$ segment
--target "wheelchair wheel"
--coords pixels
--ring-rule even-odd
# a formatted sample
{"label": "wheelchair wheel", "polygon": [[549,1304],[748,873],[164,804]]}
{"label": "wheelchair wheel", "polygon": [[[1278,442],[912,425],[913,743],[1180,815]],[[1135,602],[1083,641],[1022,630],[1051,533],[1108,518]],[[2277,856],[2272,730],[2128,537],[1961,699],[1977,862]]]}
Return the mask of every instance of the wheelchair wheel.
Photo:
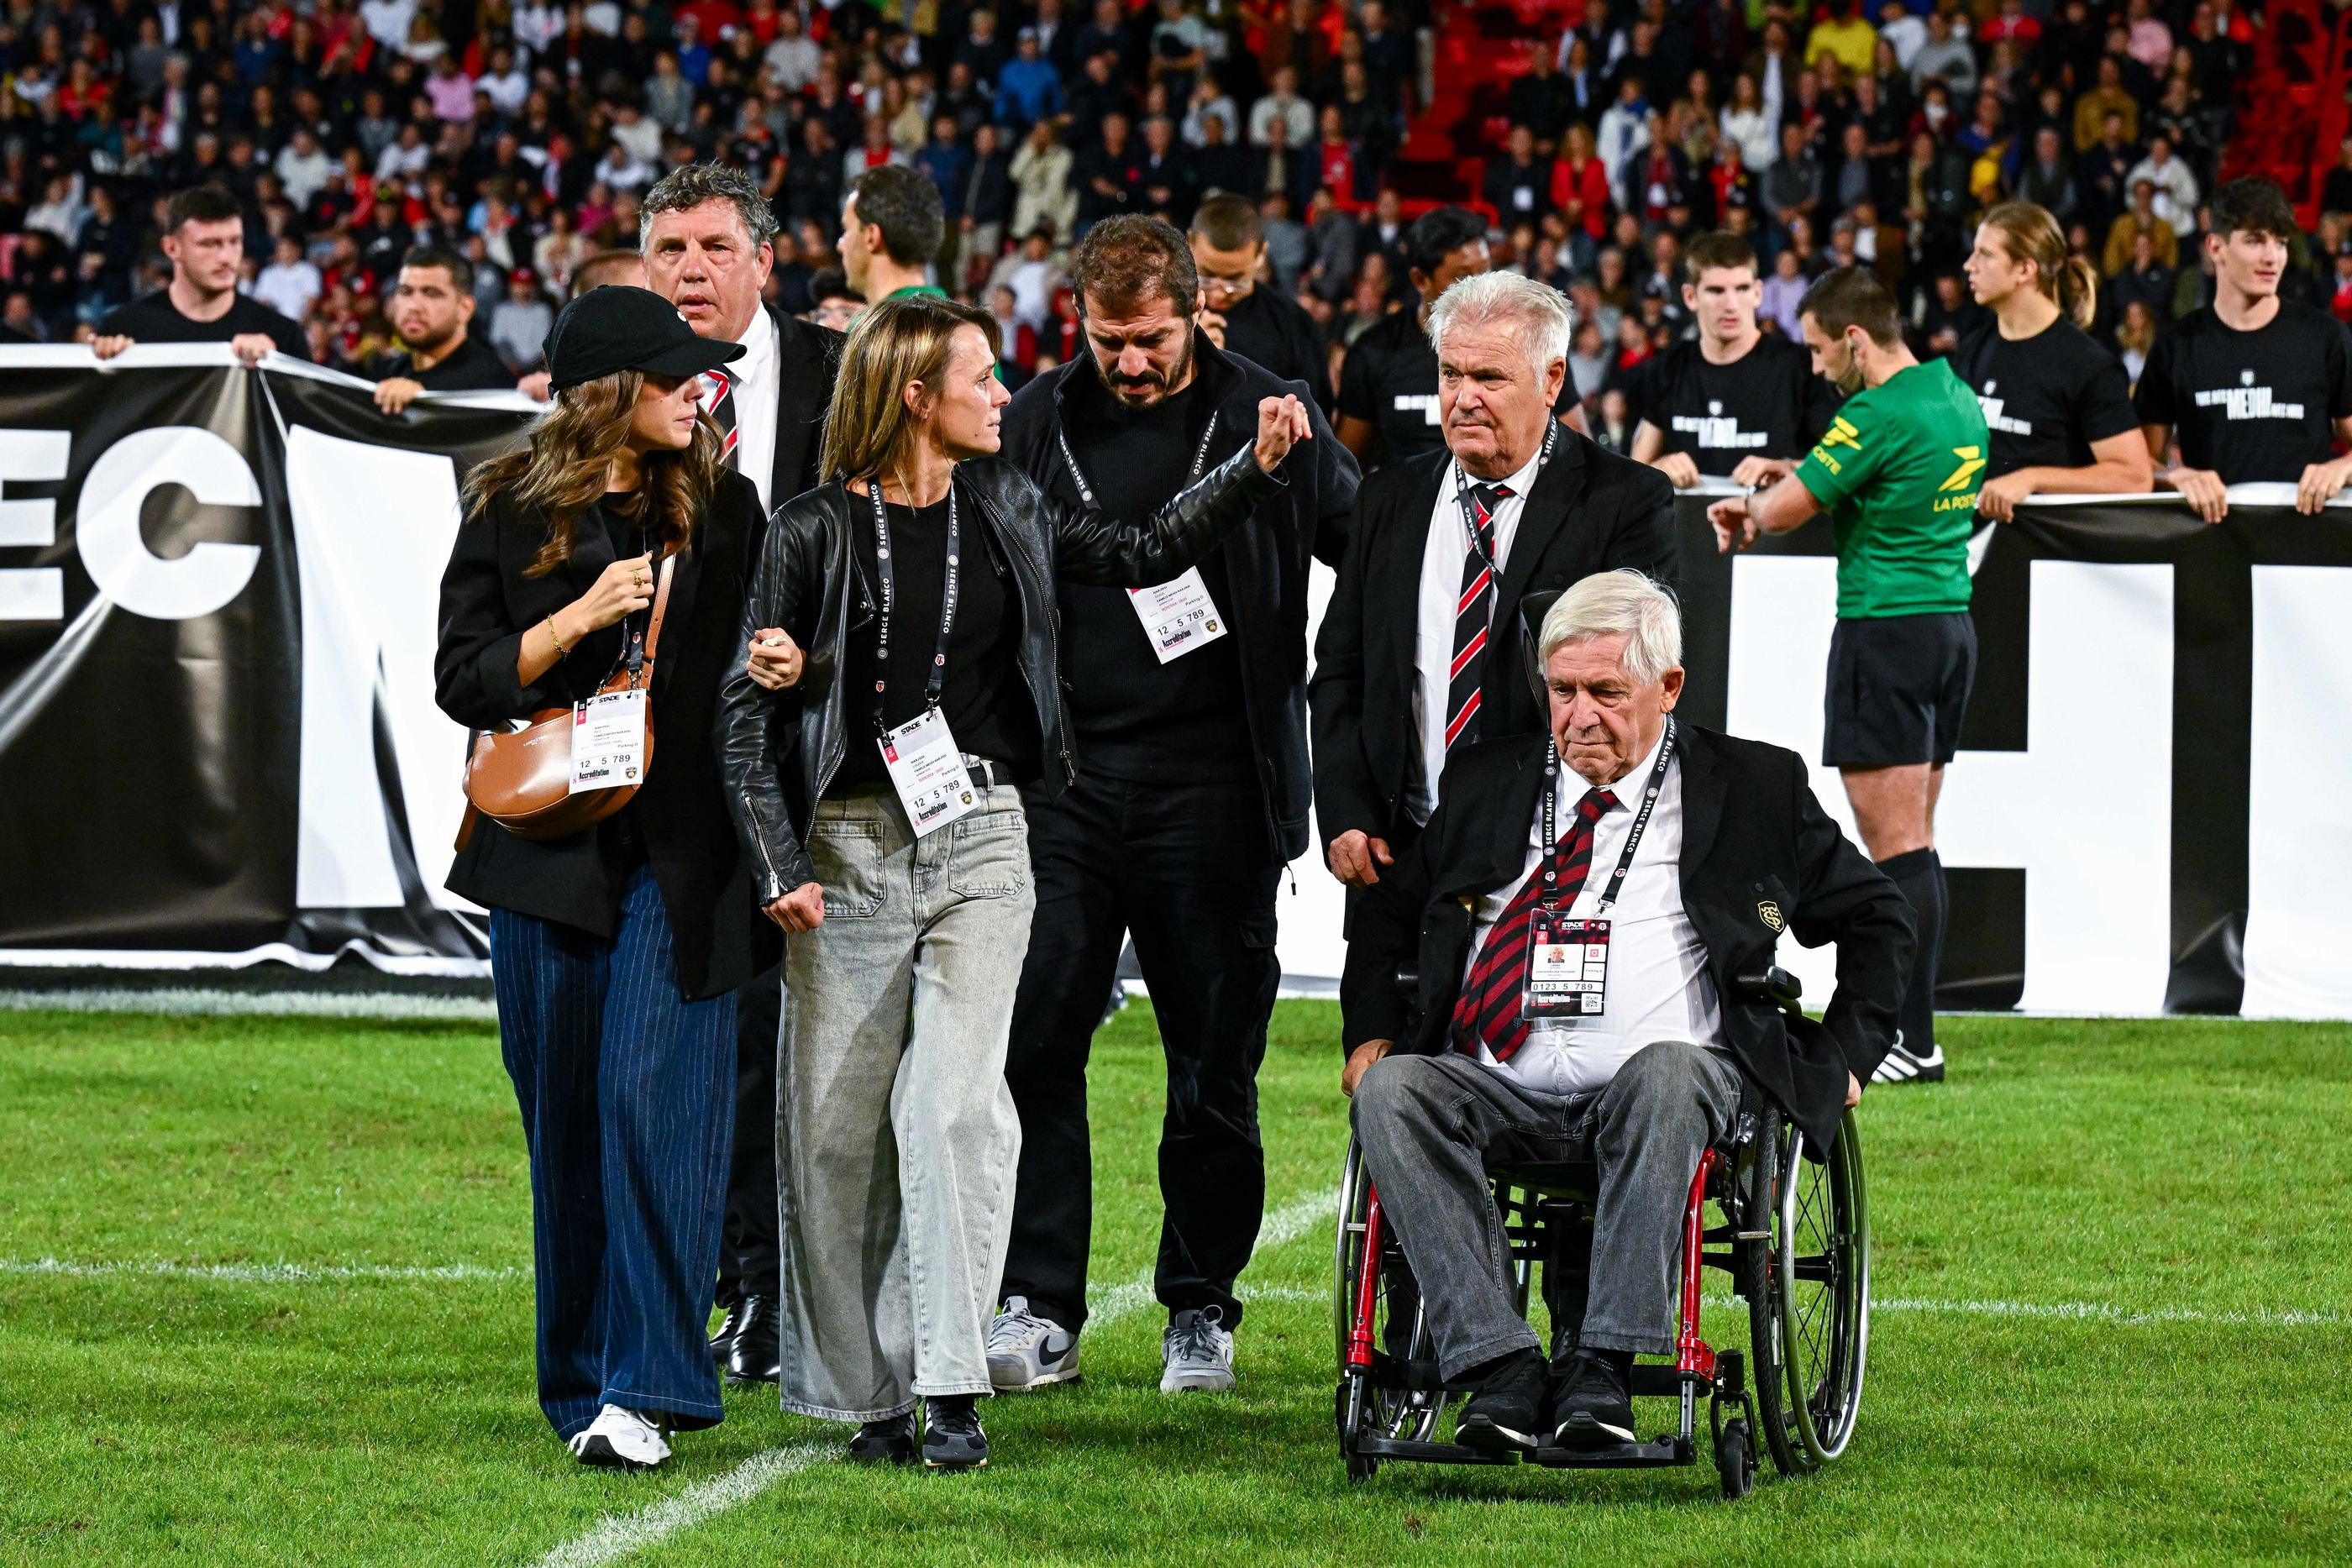
{"label": "wheelchair wheel", "polygon": [[1777,1469],[1790,1477],[1811,1473],[1841,1455],[1850,1439],[1860,1410],[1866,1357],[1869,1301],[1869,1227],[1862,1151],[1854,1117],[1850,1110],[1826,1161],[1810,1158],[1803,1133],[1782,1121],[1776,1138],[1759,1137],[1749,1187],[1751,1228],[1769,1230],[1769,1240],[1747,1247],[1756,1413]]}
{"label": "wheelchair wheel", "polygon": [[[1392,1234],[1384,1237],[1380,1259],[1366,1260],[1362,1244],[1371,1185],[1363,1175],[1360,1151],[1350,1139],[1339,1192],[1335,1264],[1335,1359],[1346,1378],[1360,1375],[1345,1371],[1360,1273],[1367,1265],[1377,1270],[1374,1343],[1385,1354],[1421,1362],[1434,1354],[1421,1301]],[[1346,1381],[1341,1384],[1338,1410],[1342,1448],[1353,1479],[1360,1464],[1368,1477],[1376,1462],[1355,1453],[1354,1438],[1358,1434],[1423,1442],[1435,1440],[1450,1397],[1442,1390],[1415,1390],[1384,1382],[1375,1374],[1360,1374],[1361,1391],[1353,1430],[1349,1429]]]}

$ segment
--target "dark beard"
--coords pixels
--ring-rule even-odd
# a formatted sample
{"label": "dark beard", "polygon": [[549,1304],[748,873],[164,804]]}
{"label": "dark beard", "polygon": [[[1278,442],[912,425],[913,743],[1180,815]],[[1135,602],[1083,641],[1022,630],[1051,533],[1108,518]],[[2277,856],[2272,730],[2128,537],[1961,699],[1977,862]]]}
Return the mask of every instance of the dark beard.
{"label": "dark beard", "polygon": [[1182,351],[1170,371],[1150,388],[1141,394],[1127,392],[1111,379],[1115,372],[1103,371],[1098,359],[1097,362],[1098,377],[1115,400],[1125,409],[1135,410],[1151,406],[1170,394],[1170,389],[1187,383],[1192,375],[1195,355],[1197,329],[1188,325]]}

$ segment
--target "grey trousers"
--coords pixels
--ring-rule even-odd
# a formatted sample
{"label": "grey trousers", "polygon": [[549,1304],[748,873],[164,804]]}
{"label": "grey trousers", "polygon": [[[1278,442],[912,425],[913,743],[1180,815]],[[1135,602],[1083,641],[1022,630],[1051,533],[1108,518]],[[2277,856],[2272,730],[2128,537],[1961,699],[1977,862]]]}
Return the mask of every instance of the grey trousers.
{"label": "grey trousers", "polygon": [[1577,1341],[1588,1346],[1647,1354],[1670,1353],[1685,1204],[1700,1155],[1737,1115],[1741,1077],[1729,1056],[1694,1044],[1658,1041],[1635,1053],[1600,1093],[1562,1098],[1528,1090],[1465,1056],[1391,1056],[1367,1071],[1353,1097],[1352,1120],[1364,1162],[1422,1291],[1443,1376],[1453,1378],[1498,1355],[1541,1346],[1532,1328],[1515,1309],[1508,1285],[1507,1240],[1486,1182],[1487,1162],[1591,1160],[1601,1170],[1586,1309]]}
{"label": "grey trousers", "polygon": [[1021,1131],[1003,1074],[1012,1011],[1034,908],[1025,814],[1015,788],[983,790],[981,809],[917,841],[895,794],[865,792],[820,803],[807,842],[825,894],[824,924],[788,940],[777,1114],[781,1239],[781,1403],[785,1410],[834,1420],[876,1420],[910,1410],[917,1396],[989,1393],[985,1349],[1009,1233]]}

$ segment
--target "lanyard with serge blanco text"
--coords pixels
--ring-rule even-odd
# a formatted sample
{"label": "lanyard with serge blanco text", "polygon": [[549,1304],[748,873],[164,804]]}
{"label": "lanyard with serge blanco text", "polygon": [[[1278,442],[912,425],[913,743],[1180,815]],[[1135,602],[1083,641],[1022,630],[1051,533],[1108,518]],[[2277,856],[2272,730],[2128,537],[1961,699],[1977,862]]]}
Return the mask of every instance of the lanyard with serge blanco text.
{"label": "lanyard with serge blanco text", "polygon": [[[892,619],[895,602],[895,579],[889,529],[879,476],[868,479],[868,492],[874,512],[879,596],[873,722],[877,736],[887,731],[885,709]],[[939,708],[943,691],[944,669],[960,594],[959,520],[952,479],[948,495],[948,522],[941,618],[934,660],[925,683],[926,711]]]}
{"label": "lanyard with serge blanco text", "polygon": [[[1675,721],[1670,716],[1666,721],[1659,756],[1644,788],[1643,798],[1618,862],[1596,906],[1595,914],[1605,914],[1617,900],[1664,784],[1677,740]],[[1548,911],[1557,909],[1558,850],[1555,827],[1557,783],[1561,762],[1555,741],[1548,749],[1542,817],[1545,852],[1543,907]]]}
{"label": "lanyard with serge blanco text", "polygon": [[[1066,433],[1057,425],[1055,434],[1060,450],[1084,505],[1091,509],[1097,507],[1096,497],[1068,443]],[[1204,471],[1207,455],[1219,422],[1217,413],[1213,412],[1206,425],[1190,470],[1187,486],[1197,484]]]}
{"label": "lanyard with serge blanco text", "polygon": [[[1480,538],[1475,507],[1469,493],[1469,476],[1457,460],[1454,465],[1456,476],[1457,502],[1464,520],[1470,550],[1477,555],[1481,565],[1490,575],[1494,592],[1500,593],[1502,570]],[[1534,476],[1528,482],[1530,492],[1551,454],[1559,424],[1558,417],[1548,415],[1545,434]]]}

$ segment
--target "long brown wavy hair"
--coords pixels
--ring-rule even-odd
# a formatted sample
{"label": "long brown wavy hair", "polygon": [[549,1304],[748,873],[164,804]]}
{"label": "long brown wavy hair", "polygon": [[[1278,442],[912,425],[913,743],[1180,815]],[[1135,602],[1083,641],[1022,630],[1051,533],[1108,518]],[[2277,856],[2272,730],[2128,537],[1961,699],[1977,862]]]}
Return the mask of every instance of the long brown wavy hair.
{"label": "long brown wavy hair", "polygon": [[[577,519],[604,497],[611,464],[625,444],[632,416],[647,378],[631,368],[556,392],[551,409],[531,428],[528,445],[478,465],[464,487],[465,511],[469,519],[481,517],[491,502],[504,496],[518,510],[543,519],[547,538],[525,575],[541,577],[571,559]],[[643,526],[661,556],[682,553],[691,547],[697,520],[718,486],[720,472],[720,437],[706,413],[698,417],[693,443],[682,451],[660,450],[644,455],[640,489],[608,503]]]}

